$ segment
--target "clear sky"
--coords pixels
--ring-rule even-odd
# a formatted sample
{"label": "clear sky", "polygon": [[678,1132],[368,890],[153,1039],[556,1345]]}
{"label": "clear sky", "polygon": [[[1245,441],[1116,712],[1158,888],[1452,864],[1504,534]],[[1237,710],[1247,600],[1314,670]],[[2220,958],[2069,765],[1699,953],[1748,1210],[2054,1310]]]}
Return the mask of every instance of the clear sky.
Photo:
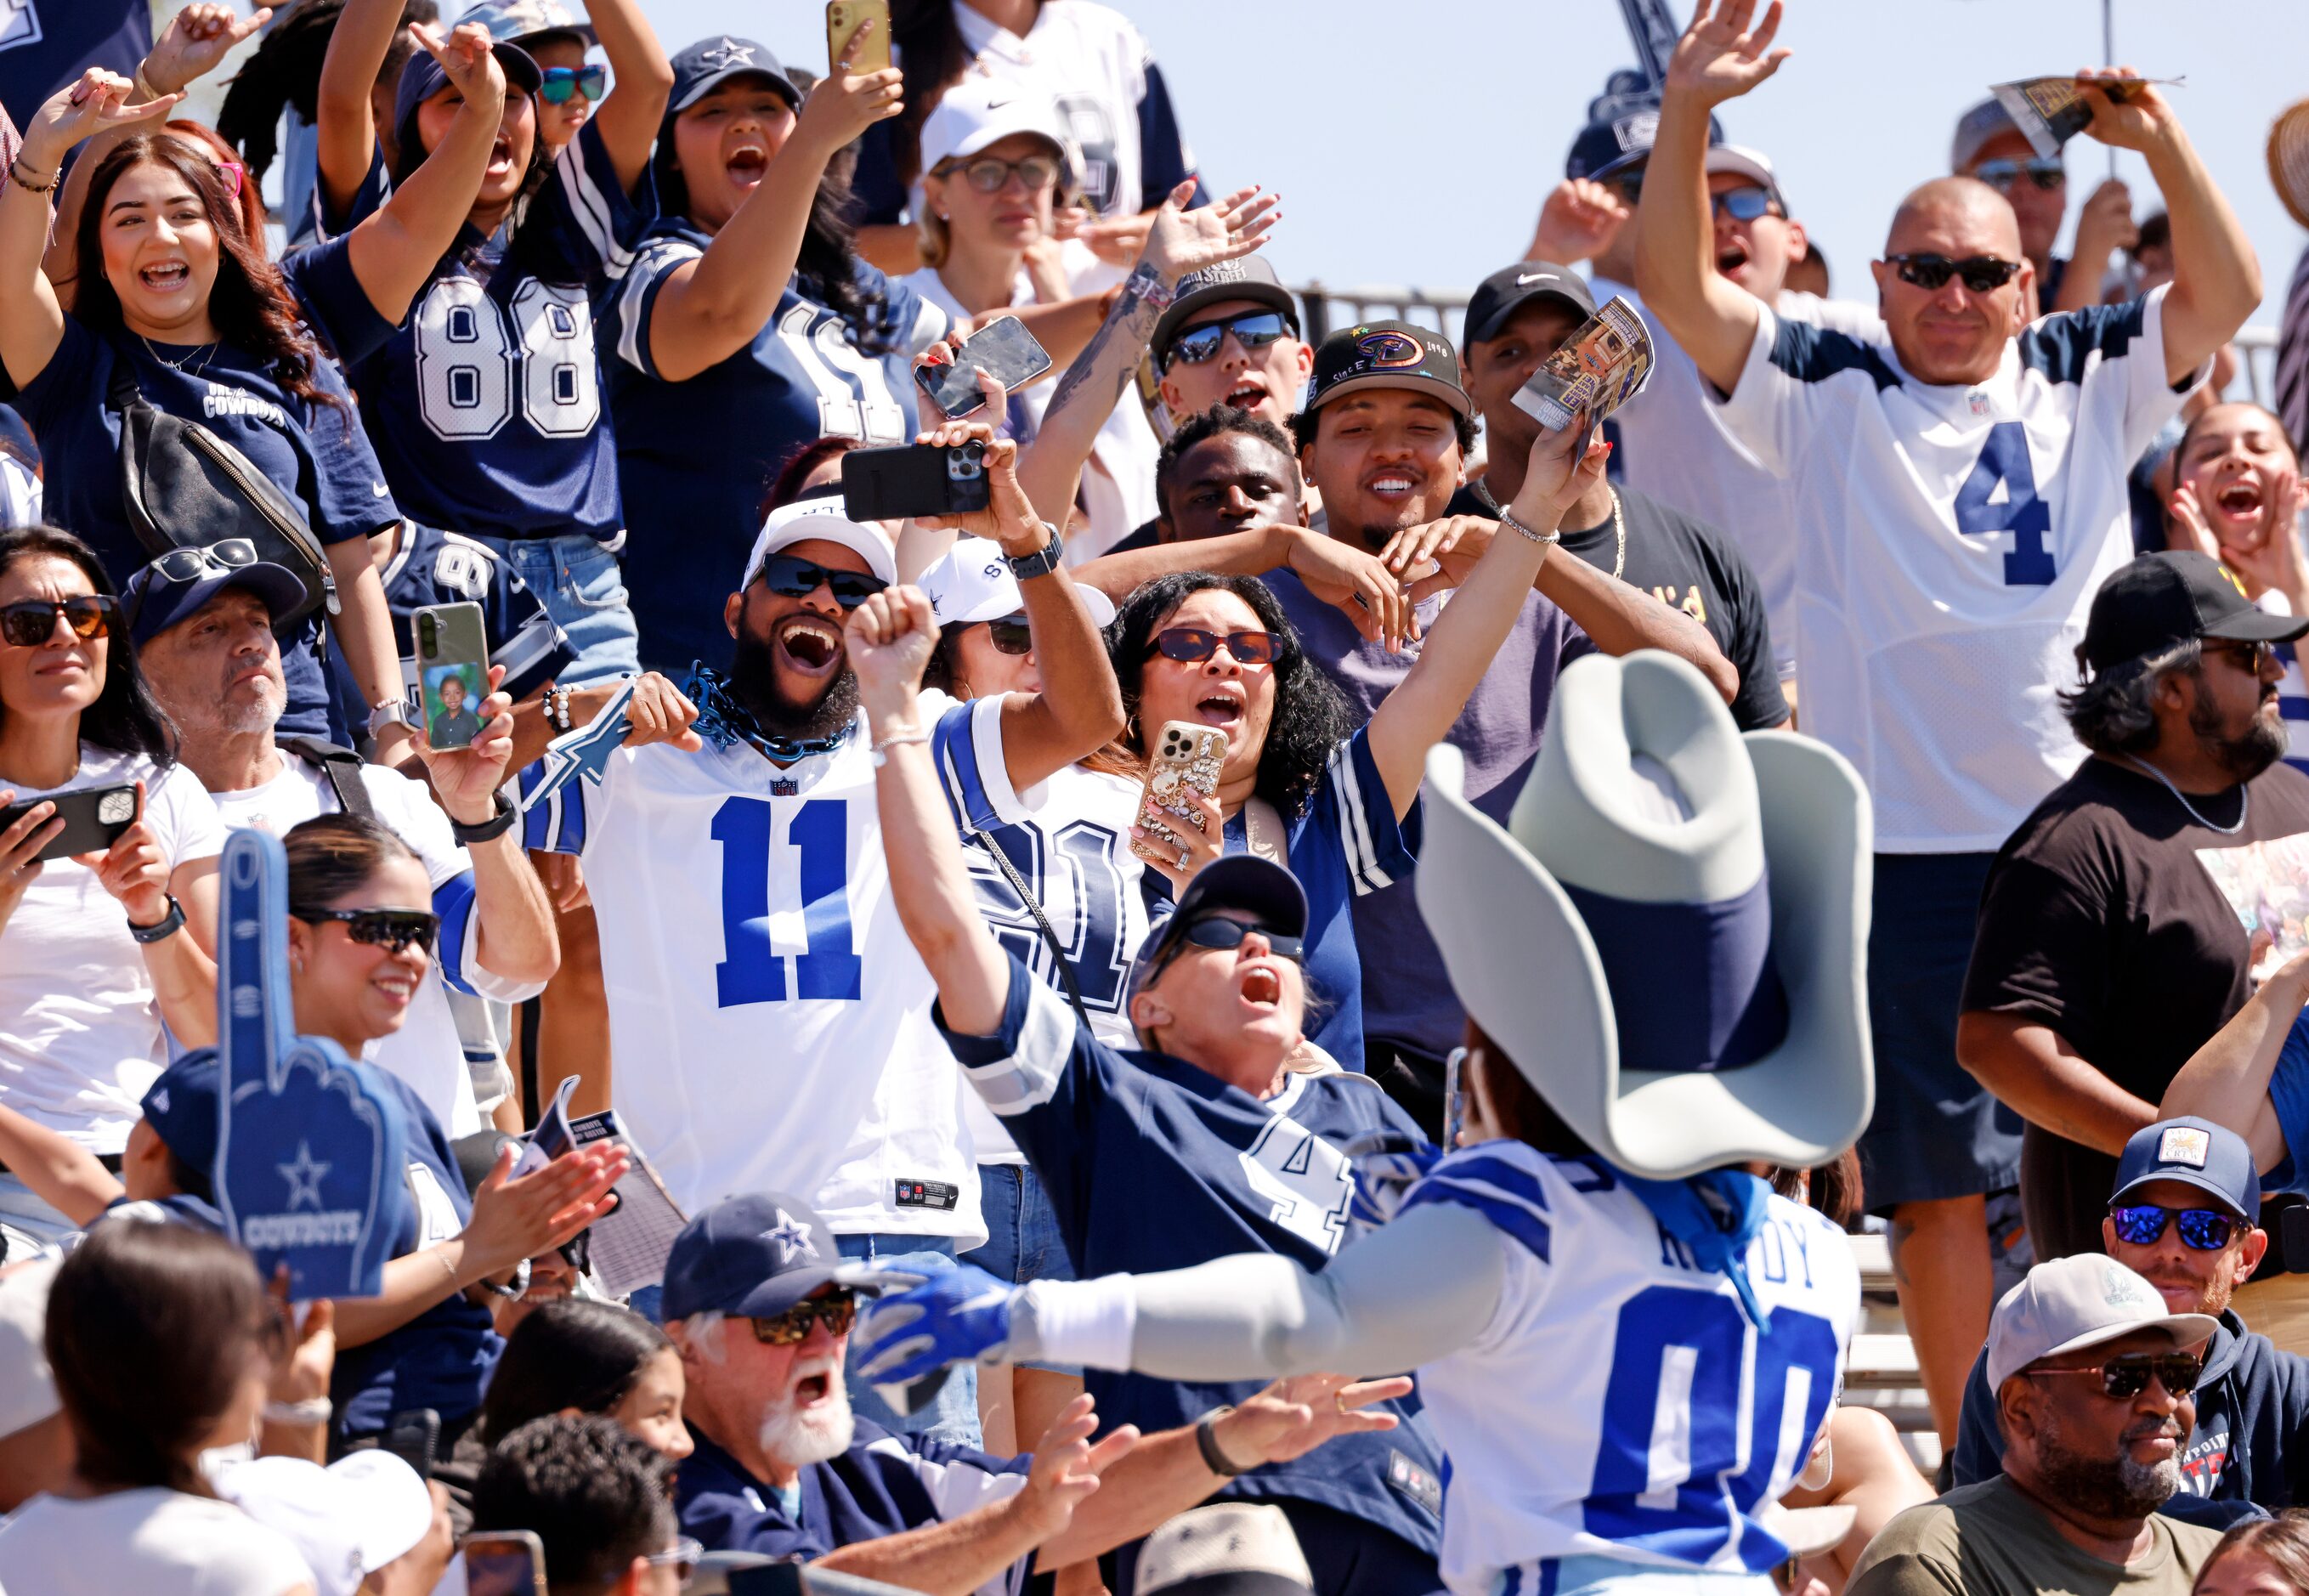
{"label": "clear sky", "polygon": [[[1202,170],[1216,185],[1259,182],[1282,193],[1285,217],[1269,250],[1285,280],[1465,286],[1515,257],[1593,97],[1610,71],[1635,61],[1618,6],[1604,0],[1120,0],[1161,60]],[[1841,291],[1862,293],[1894,200],[1910,185],[1944,171],[1953,119],[1992,82],[2095,65],[2101,53],[2101,0],[1792,0],[1781,40],[1796,53],[1776,79],[1723,114],[1728,136],[1772,156],[1798,218],[1813,229]],[[2268,126],[2282,107],[2309,93],[2309,7],[2300,0],[2114,0],[2117,56],[2152,76],[2188,78],[2173,94],[2192,137],[2249,228],[2272,297],[2280,294],[2305,240],[2270,191],[2263,150]],[[799,65],[824,67],[823,6],[808,0],[647,0],[670,50],[712,31],[752,35]],[[2106,150],[2080,139],[2070,146],[2071,211],[2107,171]],[[2141,214],[2154,205],[2144,167],[2129,154],[2121,164]]]}

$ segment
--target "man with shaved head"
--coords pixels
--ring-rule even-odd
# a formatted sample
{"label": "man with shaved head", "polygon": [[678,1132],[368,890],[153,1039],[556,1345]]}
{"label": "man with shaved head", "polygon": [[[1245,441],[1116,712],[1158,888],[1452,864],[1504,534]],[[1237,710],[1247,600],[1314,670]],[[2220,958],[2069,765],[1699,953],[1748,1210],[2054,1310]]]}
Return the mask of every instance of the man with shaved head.
{"label": "man with shaved head", "polygon": [[1708,413],[1769,470],[1794,483],[1796,651],[1803,727],[1851,759],[1875,798],[1874,902],[1868,962],[1877,1087],[1875,1120],[1860,1145],[1871,1207],[1891,1213],[1898,1290],[1944,1446],[1953,1440],[1966,1367],[1987,1324],[1993,1290],[1985,1196],[2017,1183],[2021,1126],[1958,1062],[1954,1036],[1981,888],[1997,847],[2083,757],[2059,709],[2091,595],[2132,553],[2125,472],[2260,299],[2260,274],[2248,242],[2158,91],[2140,87],[2116,102],[2097,84],[2125,70],[2079,73],[2095,140],[2139,152],[2169,203],[2175,280],[2132,304],[2026,320],[2033,272],[2010,203],[1973,177],[1939,178],[1906,197],[1873,269],[1885,329],[1871,337],[1787,321],[1716,272],[1704,161],[1711,110],[1772,77],[1791,52],[1774,47],[1783,7],[1745,0],[1703,0],[1673,56],[1641,202],[1637,281],[1649,307],[1725,400]]}

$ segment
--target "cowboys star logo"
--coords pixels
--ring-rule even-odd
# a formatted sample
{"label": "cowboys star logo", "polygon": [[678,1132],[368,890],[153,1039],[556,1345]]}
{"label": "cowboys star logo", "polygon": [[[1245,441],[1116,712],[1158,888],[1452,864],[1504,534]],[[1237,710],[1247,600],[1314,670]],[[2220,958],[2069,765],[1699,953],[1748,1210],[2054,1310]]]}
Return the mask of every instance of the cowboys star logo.
{"label": "cowboys star logo", "polygon": [[699,60],[717,73],[736,66],[754,66],[753,48],[724,36],[717,46],[701,52]]}
{"label": "cowboys star logo", "polygon": [[765,1238],[778,1247],[781,1267],[791,1264],[799,1256],[817,1259],[819,1254],[810,1238],[809,1230],[781,1207],[777,1212],[779,1225],[763,1233]]}

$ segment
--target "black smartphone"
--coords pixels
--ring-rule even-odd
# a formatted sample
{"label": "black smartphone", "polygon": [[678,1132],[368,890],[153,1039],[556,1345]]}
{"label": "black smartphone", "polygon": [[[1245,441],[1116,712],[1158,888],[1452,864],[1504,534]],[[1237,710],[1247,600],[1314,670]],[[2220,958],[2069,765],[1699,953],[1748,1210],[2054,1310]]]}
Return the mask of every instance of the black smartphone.
{"label": "black smartphone", "polygon": [[725,1574],[728,1596],[804,1596],[810,1587],[800,1566],[792,1564],[778,1563],[763,1566],[729,1568]]}
{"label": "black smartphone", "polygon": [[528,1531],[476,1532],[466,1537],[460,1547],[468,1596],[546,1596],[547,1576],[540,1538]]}
{"label": "black smartphone", "polygon": [[424,1409],[402,1411],[393,1414],[380,1441],[382,1449],[401,1458],[422,1477],[428,1477],[435,1464],[441,1423],[437,1410]]}
{"label": "black smartphone", "polygon": [[37,858],[44,861],[79,854],[105,852],[138,817],[136,791],[133,783],[108,787],[65,791],[0,809],[0,831],[14,824],[39,802],[52,802],[56,807],[49,821],[62,817],[65,828],[43,846]]}
{"label": "black smartphone", "polygon": [[842,456],[842,485],[847,514],[853,521],[898,520],[965,513],[986,509],[991,500],[981,443],[974,441],[949,447],[914,445],[852,450]]}
{"label": "black smartphone", "polygon": [[978,384],[975,373],[982,367],[1008,393],[1049,372],[1052,359],[1016,316],[1004,316],[990,322],[960,344],[950,365],[916,367],[913,375],[918,385],[952,419],[975,414],[985,406],[985,395]]}

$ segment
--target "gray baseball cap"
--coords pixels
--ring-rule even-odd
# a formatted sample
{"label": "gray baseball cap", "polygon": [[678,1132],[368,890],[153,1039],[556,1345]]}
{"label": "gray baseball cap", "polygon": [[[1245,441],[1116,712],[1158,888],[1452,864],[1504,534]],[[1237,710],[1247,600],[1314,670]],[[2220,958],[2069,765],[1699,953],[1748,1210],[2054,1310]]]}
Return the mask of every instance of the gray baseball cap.
{"label": "gray baseball cap", "polygon": [[2193,1347],[2211,1337],[2219,1323],[2207,1315],[2167,1313],[2164,1298],[2146,1279],[2116,1261],[2098,1254],[2082,1254],[2037,1264],[1999,1301],[1993,1316],[1986,1349],[1986,1372],[1992,1392],[2011,1376],[2042,1359],[2099,1345],[2143,1330],[2166,1330],[2177,1348]]}

